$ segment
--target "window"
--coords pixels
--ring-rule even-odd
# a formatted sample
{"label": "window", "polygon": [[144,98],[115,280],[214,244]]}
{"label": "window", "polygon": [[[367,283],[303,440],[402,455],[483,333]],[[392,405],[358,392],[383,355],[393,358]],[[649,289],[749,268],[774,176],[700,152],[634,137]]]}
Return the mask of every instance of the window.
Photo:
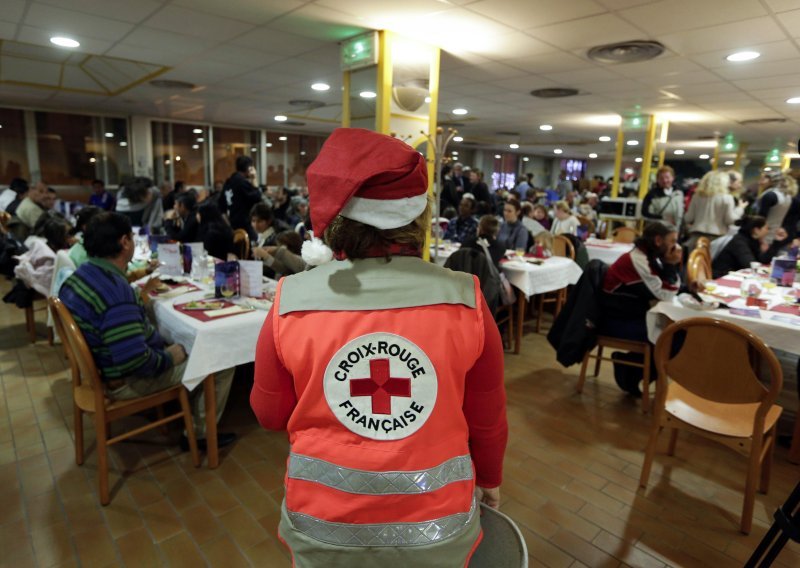
{"label": "window", "polygon": [[580,180],[584,178],[586,174],[587,162],[584,160],[562,159],[561,162],[561,170],[565,171],[567,175],[566,180]]}
{"label": "window", "polygon": [[307,168],[317,156],[325,140],[323,136],[288,134],[269,132],[267,136],[267,185],[272,187],[285,186],[294,190],[307,190],[306,172]]}
{"label": "window", "polygon": [[208,130],[206,126],[186,124],[159,122],[153,121],[152,126],[152,135],[154,174],[156,183],[182,181],[189,187],[204,187],[208,186],[209,173],[207,156]]}
{"label": "window", "polygon": [[216,180],[225,180],[236,171],[235,164],[236,158],[243,155],[251,157],[260,179],[263,178],[260,166],[259,140],[260,136],[259,131],[241,129],[213,127],[213,153],[214,175]]}
{"label": "window", "polygon": [[128,143],[127,120],[122,118],[95,117],[82,115],[46,112],[36,112],[35,117],[38,155],[42,178],[49,185],[89,185],[94,178],[102,179],[110,186],[118,185],[120,177],[131,174],[131,170]]}
{"label": "window", "polygon": [[14,178],[20,177],[30,181],[30,174],[26,148],[24,121],[24,111],[0,108],[0,183],[7,184]]}

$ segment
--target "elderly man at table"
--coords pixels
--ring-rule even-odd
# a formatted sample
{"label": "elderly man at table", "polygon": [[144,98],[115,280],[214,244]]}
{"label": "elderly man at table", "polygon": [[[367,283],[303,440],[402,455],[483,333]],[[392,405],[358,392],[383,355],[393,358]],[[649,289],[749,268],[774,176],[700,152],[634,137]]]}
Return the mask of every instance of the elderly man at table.
{"label": "elderly man at table", "polygon": [[[180,383],[182,379],[187,357],[186,350],[179,344],[167,345],[148,318],[140,294],[131,287],[125,276],[126,267],[132,258],[135,248],[130,220],[124,215],[104,212],[94,216],[88,224],[84,234],[84,245],[89,257],[63,284],[59,296],[74,317],[90,348],[110,399],[132,399],[156,392]],[[201,388],[192,398],[194,427],[200,446],[205,448],[205,406]],[[221,416],[227,400],[233,376],[233,368],[216,373],[217,421]],[[218,446],[222,447],[234,441],[235,433],[219,433]],[[180,446],[188,450],[188,442],[183,435]]]}
{"label": "elderly man at table", "polygon": [[474,215],[474,211],[476,203],[474,195],[470,193],[464,193],[458,205],[458,216],[450,220],[444,238],[454,242],[463,243],[468,239],[475,236],[478,228],[478,221]]}

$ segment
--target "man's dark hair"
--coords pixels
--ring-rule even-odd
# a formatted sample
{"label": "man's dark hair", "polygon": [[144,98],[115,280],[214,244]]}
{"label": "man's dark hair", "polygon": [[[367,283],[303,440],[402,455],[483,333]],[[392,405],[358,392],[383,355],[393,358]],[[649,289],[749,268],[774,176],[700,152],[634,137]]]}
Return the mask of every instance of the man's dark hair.
{"label": "man's dark hair", "polygon": [[25,179],[17,177],[12,179],[9,185],[9,188],[16,192],[19,195],[23,194],[29,190],[29,184]]}
{"label": "man's dark hair", "polygon": [[105,187],[105,183],[103,180],[99,179],[94,179],[91,184],[93,186],[98,185],[102,187]]}
{"label": "man's dark hair", "polygon": [[183,191],[185,186],[185,182],[181,180],[177,180],[174,185],[174,190],[179,193]]}
{"label": "man's dark hair", "polygon": [[177,197],[176,201],[181,204],[189,211],[194,211],[197,205],[197,201],[196,196],[193,192],[187,192],[182,194]]}
{"label": "man's dark hair", "polygon": [[659,252],[655,242],[656,237],[666,238],[669,234],[678,231],[675,227],[669,224],[664,223],[660,221],[653,221],[648,223],[645,227],[642,235],[635,240],[635,246],[639,248],[645,252],[648,258],[655,258]]}
{"label": "man's dark hair", "polygon": [[143,176],[138,176],[126,181],[120,192],[123,196],[128,198],[130,202],[135,204],[144,202],[153,184],[151,179]]}
{"label": "man's dark hair", "polygon": [[291,230],[284,231],[277,235],[276,242],[280,245],[286,246],[289,251],[296,255],[301,255],[301,251],[303,240],[299,233]]}
{"label": "man's dark hair", "polygon": [[88,206],[80,209],[75,216],[75,228],[77,232],[81,232],[85,231],[87,225],[91,219],[103,211],[101,208],[94,206]]}
{"label": "man's dark hair", "polygon": [[130,220],[127,216],[113,212],[102,212],[91,219],[87,225],[84,235],[84,246],[89,256],[99,258],[112,258],[118,255],[122,250],[119,240],[124,236],[132,234],[132,228]]}
{"label": "man's dark hair", "polygon": [[270,207],[263,203],[258,203],[252,207],[250,213],[250,217],[251,221],[254,218],[265,221],[270,222],[273,220],[273,213]]}
{"label": "man's dark hair", "polygon": [[207,200],[200,205],[197,210],[200,217],[200,225],[206,225],[212,223],[224,223],[224,219],[217,205],[212,202]]}
{"label": "man's dark hair", "polygon": [[250,167],[253,166],[253,159],[247,156],[238,156],[236,160],[235,166],[237,172],[247,173]]}
{"label": "man's dark hair", "polygon": [[753,230],[763,228],[767,223],[766,217],[755,215],[745,216],[735,223],[740,226],[739,233],[740,233],[750,238]]}

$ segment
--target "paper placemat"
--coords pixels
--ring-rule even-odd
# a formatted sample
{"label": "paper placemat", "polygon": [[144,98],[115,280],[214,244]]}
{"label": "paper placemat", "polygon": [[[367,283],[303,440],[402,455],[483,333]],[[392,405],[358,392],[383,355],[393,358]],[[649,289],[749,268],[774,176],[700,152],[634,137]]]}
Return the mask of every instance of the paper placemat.
{"label": "paper placemat", "polygon": [[213,310],[208,310],[186,309],[186,306],[189,302],[182,304],[174,304],[173,307],[178,311],[183,314],[203,322],[207,322],[216,320],[245,313],[249,313],[254,310],[242,307],[227,301],[223,301],[224,307]]}

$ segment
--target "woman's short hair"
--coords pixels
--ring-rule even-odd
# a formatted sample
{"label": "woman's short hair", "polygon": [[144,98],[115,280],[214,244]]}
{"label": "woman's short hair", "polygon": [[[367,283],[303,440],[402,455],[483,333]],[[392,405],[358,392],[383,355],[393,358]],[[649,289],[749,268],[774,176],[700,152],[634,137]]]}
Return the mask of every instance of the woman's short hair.
{"label": "woman's short hair", "polygon": [[756,215],[749,215],[741,218],[735,223],[740,226],[739,232],[745,236],[750,237],[754,229],[760,229],[767,225],[767,221],[765,217]]}
{"label": "woman's short hair", "polygon": [[794,177],[790,175],[785,171],[781,176],[779,186],[782,192],[792,197],[798,195],[798,186],[797,182]]}
{"label": "woman's short hair", "polygon": [[83,244],[89,256],[99,258],[114,258],[122,251],[120,240],[123,236],[132,234],[131,221],[127,216],[113,212],[102,212],[91,219],[85,228]]}
{"label": "woman's short hair", "polygon": [[343,254],[349,259],[358,259],[375,256],[377,251],[380,256],[391,257],[390,248],[392,244],[403,245],[422,250],[430,227],[431,219],[431,201],[429,198],[425,208],[417,218],[407,225],[397,228],[384,230],[338,215],[324,231],[324,241],[336,254]]}
{"label": "woman's short hair", "polygon": [[512,197],[506,200],[506,205],[511,205],[515,210],[518,214],[521,210],[521,206],[520,202],[516,199]]}
{"label": "woman's short hair", "polygon": [[670,166],[666,165],[663,165],[657,169],[656,175],[657,177],[663,173],[669,173],[674,177],[675,177],[675,173],[674,169]]}
{"label": "woman's short hair", "polygon": [[728,172],[718,170],[714,171],[710,171],[703,176],[698,185],[696,191],[696,195],[707,197],[718,195],[725,195],[729,193],[729,187],[731,182],[731,178]]}
{"label": "woman's short hair", "polygon": [[500,227],[500,222],[496,216],[489,214],[487,215],[483,215],[479,220],[477,235],[480,237],[489,237],[493,239],[497,237]]}
{"label": "woman's short hair", "polygon": [[532,213],[534,209],[534,205],[528,201],[524,201],[526,202],[521,203],[521,211],[524,216],[530,216]]}
{"label": "woman's short hair", "polygon": [[566,213],[570,214],[572,213],[571,209],[569,205],[566,201],[561,200],[556,202],[555,202],[553,206],[554,210],[559,210]]}
{"label": "woman's short hair", "polygon": [[534,212],[538,210],[542,211],[543,212],[545,217],[548,217],[549,213],[547,209],[543,204],[539,203],[533,205],[533,210]]}

